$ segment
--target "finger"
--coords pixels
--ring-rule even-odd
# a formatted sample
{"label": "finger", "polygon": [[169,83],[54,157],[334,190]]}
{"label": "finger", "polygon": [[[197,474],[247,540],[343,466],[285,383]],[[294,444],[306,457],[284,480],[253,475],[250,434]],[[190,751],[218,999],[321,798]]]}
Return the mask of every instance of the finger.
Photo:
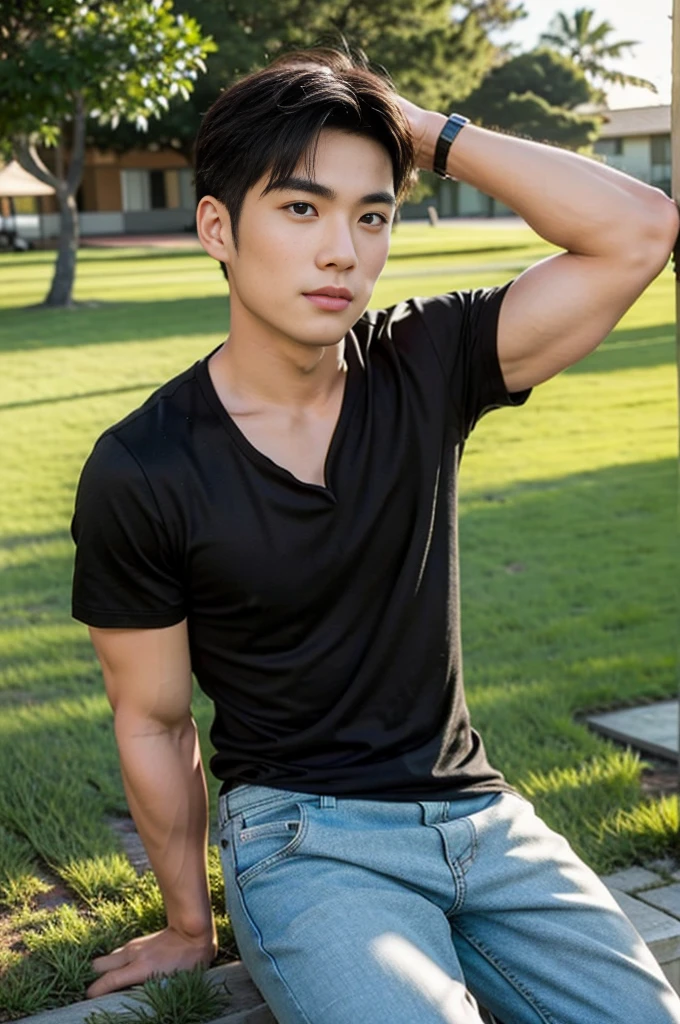
{"label": "finger", "polygon": [[87,998],[95,998],[134,985],[143,983],[153,973],[151,967],[142,965],[138,962],[132,962],[118,969],[109,971],[93,983],[86,991]]}
{"label": "finger", "polygon": [[107,954],[93,959],[91,963],[92,968],[99,974],[122,967],[131,960],[131,953],[122,947]]}

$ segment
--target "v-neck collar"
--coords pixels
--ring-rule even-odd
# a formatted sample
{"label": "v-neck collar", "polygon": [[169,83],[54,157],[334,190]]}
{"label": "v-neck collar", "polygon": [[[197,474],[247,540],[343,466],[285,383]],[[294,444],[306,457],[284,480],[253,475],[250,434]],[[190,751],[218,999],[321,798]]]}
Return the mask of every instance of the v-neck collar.
{"label": "v-neck collar", "polygon": [[338,418],[329,445],[324,465],[325,485],[304,481],[266,455],[248,440],[222,402],[216,390],[209,372],[208,360],[222,346],[222,342],[196,362],[196,376],[207,401],[222,423],[235,444],[252,462],[289,483],[310,492],[316,492],[336,504],[338,499],[333,487],[333,466],[355,402],[359,384],[365,368],[363,358],[355,332],[351,329],[345,337],[345,359],[347,363],[346,379]]}

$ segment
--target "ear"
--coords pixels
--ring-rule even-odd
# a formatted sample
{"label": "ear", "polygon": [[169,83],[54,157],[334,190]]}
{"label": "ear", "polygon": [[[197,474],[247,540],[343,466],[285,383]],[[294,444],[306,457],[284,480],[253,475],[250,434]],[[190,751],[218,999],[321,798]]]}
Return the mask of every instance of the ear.
{"label": "ear", "polygon": [[205,196],[199,201],[196,212],[196,223],[199,240],[205,251],[216,260],[229,265],[232,261],[234,249],[229,213],[223,203],[211,196]]}

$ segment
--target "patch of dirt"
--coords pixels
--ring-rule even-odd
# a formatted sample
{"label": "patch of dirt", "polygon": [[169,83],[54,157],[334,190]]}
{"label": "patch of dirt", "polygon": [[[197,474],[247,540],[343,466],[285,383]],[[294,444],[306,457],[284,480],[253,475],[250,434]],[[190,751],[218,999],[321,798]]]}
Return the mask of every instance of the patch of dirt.
{"label": "patch of dirt", "polygon": [[13,926],[11,918],[9,914],[0,914],[0,948],[19,951],[23,948],[21,933]]}
{"label": "patch of dirt", "polygon": [[673,794],[680,792],[678,767],[668,762],[657,761],[653,763],[651,767],[643,769],[641,777],[641,787],[644,794],[648,796],[658,797]]}
{"label": "patch of dirt", "polygon": [[53,910],[66,903],[73,903],[76,899],[75,894],[56,876],[51,873],[43,866],[36,874],[49,888],[45,892],[37,893],[33,898],[32,902],[35,910]]}

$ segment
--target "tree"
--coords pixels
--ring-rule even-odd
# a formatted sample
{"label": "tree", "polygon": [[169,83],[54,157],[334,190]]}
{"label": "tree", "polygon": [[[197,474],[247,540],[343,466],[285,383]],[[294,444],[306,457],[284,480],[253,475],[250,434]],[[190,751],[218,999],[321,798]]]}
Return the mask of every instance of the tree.
{"label": "tree", "polygon": [[[342,44],[343,37],[350,46],[362,47],[371,61],[386,68],[398,88],[416,103],[445,111],[471,91],[498,59],[501,49],[491,41],[488,34],[524,16],[523,7],[514,0],[467,0],[455,5],[455,17],[449,0],[260,0],[256,5],[250,0],[177,0],[176,8],[198,19],[215,40],[218,49],[207,59],[207,74],[200,79],[188,103],[171,102],[168,114],[150,126],[144,141],[174,148],[191,158],[193,143],[202,115],[223,88],[293,47],[305,47],[321,42]],[[104,148],[124,150],[140,145],[141,141],[133,126],[121,126],[115,131],[92,125],[87,140]]]}
{"label": "tree", "polygon": [[583,71],[569,59],[547,49],[539,49],[512,58],[490,71],[481,84],[467,99],[464,105],[465,113],[484,126],[510,131],[541,141],[551,142],[574,149],[586,149],[597,136],[600,120],[596,115],[586,115],[575,112],[574,108],[592,98],[593,91]]}
{"label": "tree", "polygon": [[[157,117],[169,107],[169,98],[178,94],[187,100],[200,71],[205,71],[204,57],[216,47],[210,38],[203,37],[196,19],[171,13],[173,0],[125,0],[91,3],[72,0],[3,0],[0,19],[0,151],[5,158],[15,157],[24,169],[55,188],[61,219],[58,254],[51,286],[43,306],[71,306],[79,235],[75,196],[84,172],[86,125],[88,119],[115,127],[122,121],[133,122],[138,130],[147,130],[150,117]],[[38,152],[39,145],[55,146],[67,126],[70,136],[70,157],[67,171],[58,165],[54,171],[48,168]]]}
{"label": "tree", "polygon": [[606,98],[602,86],[608,84],[636,86],[657,92],[656,86],[650,81],[610,68],[609,61],[618,59],[638,45],[638,41],[626,40],[614,41],[610,38],[616,29],[609,21],[594,22],[596,12],[589,8],[577,8],[571,17],[563,12],[557,12],[548,32],[541,34],[540,42],[567,56],[582,69],[590,81],[597,89],[597,99],[602,101]]}

